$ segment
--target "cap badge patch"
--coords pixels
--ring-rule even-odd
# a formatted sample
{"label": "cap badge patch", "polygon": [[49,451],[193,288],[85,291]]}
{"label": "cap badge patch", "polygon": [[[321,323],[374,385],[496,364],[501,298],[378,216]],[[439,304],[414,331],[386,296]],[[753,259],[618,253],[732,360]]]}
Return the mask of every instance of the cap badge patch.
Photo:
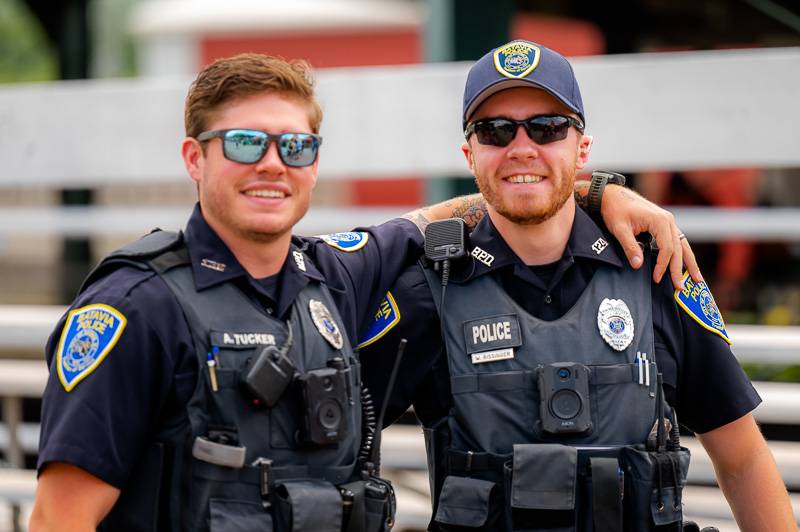
{"label": "cap badge patch", "polygon": [[381,301],[368,330],[359,343],[358,348],[367,346],[377,341],[392,329],[401,320],[400,310],[390,291]]}
{"label": "cap badge patch", "polygon": [[69,311],[58,345],[56,362],[59,379],[67,393],[96,369],[116,344],[128,321],[119,311],[110,306],[102,304],[93,304]]}
{"label": "cap badge patch", "polygon": [[368,242],[369,238],[369,234],[365,232],[342,232],[326,235],[319,235],[319,237],[329,245],[342,251],[349,252],[354,252],[364,247]]}
{"label": "cap badge patch", "polygon": [[537,67],[541,56],[541,53],[539,48],[529,43],[521,41],[515,41],[498,48],[494,53],[494,60],[495,68],[503,75],[510,78],[522,78],[526,76]]}
{"label": "cap badge patch", "polygon": [[328,308],[320,301],[311,299],[309,303],[309,308],[311,315],[313,321],[321,335],[337,350],[343,348],[343,337],[341,332],[333,318]]}
{"label": "cap badge patch", "polygon": [[622,299],[610,299],[606,298],[601,303],[598,310],[597,323],[599,331],[604,340],[616,351],[623,351],[630,345],[634,337],[634,321],[627,305]]}
{"label": "cap badge patch", "polygon": [[677,303],[683,310],[703,327],[723,338],[726,342],[731,343],[722,316],[706,283],[702,282],[697,283],[693,281],[687,272],[683,275],[684,285],[683,290],[676,290],[674,296]]}

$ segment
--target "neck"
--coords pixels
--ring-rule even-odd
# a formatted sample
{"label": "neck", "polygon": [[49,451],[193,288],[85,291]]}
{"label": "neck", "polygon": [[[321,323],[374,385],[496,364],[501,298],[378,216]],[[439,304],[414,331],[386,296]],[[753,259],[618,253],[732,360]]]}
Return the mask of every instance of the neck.
{"label": "neck", "polygon": [[258,239],[220,226],[211,220],[207,220],[208,223],[233,254],[237,260],[250,276],[257,279],[275,275],[280,271],[288,255],[291,242],[291,232],[286,232],[273,238]]}
{"label": "neck", "polygon": [[524,225],[512,222],[495,211],[490,205],[487,209],[488,213],[495,227],[510,248],[526,265],[533,266],[547,264],[558,261],[564,253],[574,221],[575,207],[574,199],[571,195],[562,208],[551,218],[538,224]]}

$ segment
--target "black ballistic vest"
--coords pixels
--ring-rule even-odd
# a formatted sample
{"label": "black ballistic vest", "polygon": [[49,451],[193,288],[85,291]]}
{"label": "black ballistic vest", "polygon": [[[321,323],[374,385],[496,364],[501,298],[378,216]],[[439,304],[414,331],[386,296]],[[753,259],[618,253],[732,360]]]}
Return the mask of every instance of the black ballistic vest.
{"label": "black ballistic vest", "polygon": [[[249,361],[267,345],[283,346],[287,339],[287,323],[268,314],[231,282],[197,292],[188,255],[178,234],[157,232],[109,256],[89,277],[87,285],[120,263],[157,271],[175,296],[190,328],[196,352],[198,372],[196,385],[184,412],[176,418],[163,420],[113,511],[101,525],[101,530],[262,531],[314,531],[337,532],[342,529],[342,497],[338,487],[354,479],[361,440],[361,394],[358,361],[344,330],[338,311],[325,284],[312,282],[299,293],[291,309],[293,340],[288,355],[298,374],[330,366],[329,360],[342,359],[347,372],[349,415],[341,421],[347,435],[336,444],[320,445],[301,441],[300,432],[305,409],[298,382],[291,383],[272,408],[265,407],[242,389],[241,377]],[[312,300],[323,303],[342,335],[343,346],[338,350],[320,333],[308,307]],[[369,526],[353,525],[346,530],[384,530],[379,518]],[[209,353],[215,361],[217,391],[212,390]],[[242,463],[234,465],[215,463],[228,458],[230,451]],[[198,438],[206,450],[198,453]],[[271,461],[265,469],[263,459]]]}
{"label": "black ballistic vest", "polygon": [[[675,433],[669,446],[650,437],[659,415],[666,408],[658,382],[653,339],[650,268],[633,269],[601,266],[574,306],[561,318],[547,322],[531,315],[511,298],[494,275],[486,274],[463,283],[452,281],[447,286],[443,303],[440,277],[430,269],[424,268],[442,320],[451,382],[452,404],[449,416],[425,430],[434,506],[433,529],[450,530],[624,531],[681,530],[680,490],[688,467],[688,451],[680,450]],[[634,330],[630,343],[618,351],[603,339],[602,328],[612,340],[630,333],[631,324]],[[631,320],[620,319],[619,304],[620,299],[629,310]],[[611,305],[612,310],[598,315]]]}

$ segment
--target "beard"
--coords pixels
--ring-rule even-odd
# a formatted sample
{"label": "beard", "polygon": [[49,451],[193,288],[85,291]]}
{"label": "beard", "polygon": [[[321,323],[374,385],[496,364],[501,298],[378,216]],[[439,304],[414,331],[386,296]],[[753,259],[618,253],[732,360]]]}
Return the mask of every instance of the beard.
{"label": "beard", "polygon": [[[525,201],[527,194],[511,198],[507,201],[497,189],[492,182],[482,177],[476,167],[475,176],[476,185],[484,197],[485,201],[499,214],[513,223],[521,225],[537,225],[551,218],[560,211],[574,191],[574,183],[576,170],[572,170],[565,175],[561,175],[551,192],[547,201],[543,205],[537,204],[542,202]],[[546,179],[553,179],[551,176]]]}

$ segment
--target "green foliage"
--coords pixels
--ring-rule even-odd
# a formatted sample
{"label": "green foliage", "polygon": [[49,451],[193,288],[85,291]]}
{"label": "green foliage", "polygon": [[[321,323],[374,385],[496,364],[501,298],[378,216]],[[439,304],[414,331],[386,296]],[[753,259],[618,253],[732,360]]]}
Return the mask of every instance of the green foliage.
{"label": "green foliage", "polygon": [[741,365],[751,380],[758,381],[796,382],[800,382],[800,366],[796,365],[781,365],[761,364],[745,363]]}
{"label": "green foliage", "polygon": [[56,79],[58,75],[57,57],[56,52],[48,41],[47,36],[36,18],[21,0],[0,0],[0,83],[44,81]]}

